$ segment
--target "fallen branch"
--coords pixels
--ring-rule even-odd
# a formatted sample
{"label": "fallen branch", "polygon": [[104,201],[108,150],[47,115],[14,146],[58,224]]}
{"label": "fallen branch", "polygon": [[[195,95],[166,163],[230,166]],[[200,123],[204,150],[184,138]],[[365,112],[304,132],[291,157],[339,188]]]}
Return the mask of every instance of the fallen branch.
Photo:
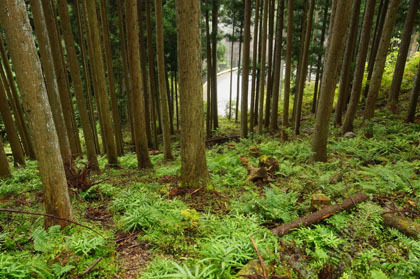
{"label": "fallen branch", "polygon": [[83,276],[90,272],[102,259],[102,257],[99,257],[95,262],[84,271],[81,273],[74,276],[73,278],[78,278]]}
{"label": "fallen branch", "polygon": [[259,251],[253,238],[252,237],[251,235],[250,238],[250,239],[254,248],[256,251],[258,258],[260,262],[261,267],[263,272],[264,279],[267,279],[267,273],[265,268],[264,263],[261,256]]}
{"label": "fallen branch", "polygon": [[35,212],[30,212],[21,210],[4,208],[0,208],[0,212],[6,212],[16,214],[24,214],[29,215],[42,216],[51,218],[59,220],[68,222],[85,228],[90,230],[95,233],[103,237],[105,237],[104,236],[95,230],[90,227],[69,219],[56,216],[51,214]]}
{"label": "fallen branch", "polygon": [[408,218],[403,217],[395,215],[395,214],[385,212],[383,215],[384,224],[389,227],[391,227],[396,229],[402,233],[406,235],[415,239],[419,239],[420,233],[420,224],[414,222]]}
{"label": "fallen branch", "polygon": [[206,140],[206,146],[213,146],[213,145],[225,143],[231,141],[239,141],[240,136],[229,136],[227,137],[222,137],[210,139]]}
{"label": "fallen branch", "polygon": [[280,237],[284,235],[289,233],[291,230],[310,225],[318,223],[323,220],[335,214],[335,213],[349,209],[364,201],[366,201],[369,197],[364,193],[360,193],[348,199],[344,200],[342,204],[339,204],[328,206],[318,211],[294,221],[289,223],[284,224],[272,230],[272,233]]}

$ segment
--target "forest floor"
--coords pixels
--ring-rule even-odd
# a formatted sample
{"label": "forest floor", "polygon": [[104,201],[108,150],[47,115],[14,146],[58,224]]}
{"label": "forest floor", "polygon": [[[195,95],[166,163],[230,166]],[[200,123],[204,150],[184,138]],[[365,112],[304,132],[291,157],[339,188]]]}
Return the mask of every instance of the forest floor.
{"label": "forest floor", "polygon": [[[267,278],[420,278],[420,242],[384,225],[382,212],[393,211],[420,224],[420,124],[403,124],[403,113],[394,115],[380,108],[373,122],[374,138],[364,138],[360,121],[356,123],[355,137],[344,138],[339,129],[331,128],[328,147],[328,163],[315,163],[311,161],[312,116],[305,117],[301,136],[282,142],[279,135],[252,136],[248,139],[237,142],[233,141],[210,147],[206,155],[212,183],[203,188],[193,189],[180,188],[178,177],[180,172],[179,144],[173,143],[176,161],[164,163],[162,154],[151,155],[154,170],[138,171],[135,154],[129,153],[120,158],[121,169],[105,169],[106,159],[100,158],[102,173],[91,175],[90,180],[98,183],[85,192],[71,190],[75,220],[93,229],[72,225],[62,231],[56,226],[44,231],[43,217],[0,212],[0,278],[138,278],[234,278],[242,267],[258,257],[249,237],[254,239],[268,273]],[[11,208],[35,212],[44,212],[41,182],[34,162],[29,162],[26,169],[15,169],[12,178],[0,182],[0,208]],[[309,214],[314,210],[311,201],[313,195],[321,193],[331,199],[331,204],[337,204],[359,192],[368,193],[369,200],[350,210],[335,214],[316,225],[299,228],[280,238],[273,235],[270,229]],[[266,178],[255,182],[247,181],[247,164],[257,168],[260,161],[270,161],[271,170]],[[238,126],[223,119],[219,136],[237,134]],[[251,275],[243,278],[265,278],[262,276]]]}

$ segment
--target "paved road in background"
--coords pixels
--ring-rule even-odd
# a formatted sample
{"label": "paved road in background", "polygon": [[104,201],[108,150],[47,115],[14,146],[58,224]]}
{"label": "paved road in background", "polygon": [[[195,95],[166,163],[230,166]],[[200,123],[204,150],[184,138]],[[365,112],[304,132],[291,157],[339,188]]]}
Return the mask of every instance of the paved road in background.
{"label": "paved road in background", "polygon": [[[223,72],[218,74],[218,86],[217,84],[218,92],[217,94],[218,98],[218,116],[227,116],[228,112],[229,99],[230,91],[230,70]],[[234,70],[232,76],[233,80],[232,87],[232,100],[233,108],[234,110],[234,105],[236,101],[237,87],[237,70]],[[207,83],[205,83],[203,87],[204,96],[204,100],[208,99],[207,98]],[[242,78],[241,76],[239,86],[240,88],[239,93],[241,97],[241,90]],[[251,88],[251,76],[249,76],[249,93]],[[248,107],[250,107],[250,92],[248,95]],[[241,101],[240,99],[239,105]]]}

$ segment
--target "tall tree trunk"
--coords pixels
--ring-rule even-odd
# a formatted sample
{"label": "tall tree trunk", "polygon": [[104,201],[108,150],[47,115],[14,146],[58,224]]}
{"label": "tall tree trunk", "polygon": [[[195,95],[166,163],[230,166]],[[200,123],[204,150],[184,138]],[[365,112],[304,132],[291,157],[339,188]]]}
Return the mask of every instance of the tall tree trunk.
{"label": "tall tree trunk", "polygon": [[335,110],[335,115],[334,122],[335,126],[342,126],[342,115],[344,111],[348,97],[350,89],[350,80],[352,64],[352,60],[357,36],[357,32],[359,21],[361,2],[361,0],[355,0],[353,4],[351,22],[350,27],[348,33],[346,47],[343,60],[343,66],[341,72],[339,91],[337,102]]}
{"label": "tall tree trunk", "polygon": [[372,77],[375,60],[377,55],[378,49],[384,26],[385,19],[389,6],[389,1],[391,0],[383,0],[385,1],[381,2],[382,7],[379,8],[377,19],[375,30],[374,37],[371,44],[369,61],[368,64],[368,72],[366,84],[364,90],[364,92],[363,97],[366,98],[368,94],[370,83]]}
{"label": "tall tree trunk", "polygon": [[92,97],[92,88],[91,84],[89,67],[87,51],[86,40],[85,42],[84,35],[83,22],[87,22],[83,18],[83,14],[78,0],[74,2],[77,13],[77,20],[79,32],[80,40],[80,45],[83,64],[86,93],[88,101],[88,108],[89,118],[91,125],[94,138],[96,154],[100,153],[100,148],[97,131],[96,126],[96,120]]}
{"label": "tall tree trunk", "polygon": [[[304,6],[300,29],[301,36],[300,37],[300,43],[298,60],[296,74],[295,84],[292,90],[292,94],[294,95],[293,102],[293,110],[291,118],[292,123],[294,123],[296,118],[296,113],[298,105],[298,86],[302,73],[301,69],[302,69],[301,65],[302,63],[304,52],[305,39],[306,35],[306,30],[308,10],[308,0],[304,0]],[[303,76],[304,79],[306,79],[306,76]]]}
{"label": "tall tree trunk", "polygon": [[218,15],[219,5],[218,0],[213,0],[212,9],[212,49],[211,47],[212,53],[212,71],[213,69],[212,76],[212,107],[213,127],[214,131],[219,127],[218,122],[218,112],[217,91],[218,93],[217,86],[218,60],[217,58],[218,28]]}
{"label": "tall tree trunk", "polygon": [[96,77],[98,87],[97,96],[98,105],[100,108],[100,114],[102,115],[104,132],[106,139],[106,148],[109,166],[113,166],[118,165],[118,159],[117,152],[110,113],[110,108],[107,93],[105,77],[105,73],[102,49],[99,47],[101,44],[98,21],[96,9],[96,1],[87,1],[86,3],[88,23],[89,26],[91,39],[94,46],[98,46],[92,54],[92,62]]}
{"label": "tall tree trunk", "polygon": [[23,151],[20,142],[19,138],[11,112],[8,103],[6,96],[6,90],[2,82],[0,82],[0,113],[2,117],[5,126],[11,149],[12,149],[12,153],[14,160],[14,164],[16,167],[21,166],[25,167],[25,160]]}
{"label": "tall tree trunk", "polygon": [[5,152],[3,144],[1,138],[0,139],[0,178],[7,178],[11,177],[11,172],[7,157]]}
{"label": "tall tree trunk", "polygon": [[[387,54],[392,36],[392,32],[394,28],[397,14],[400,2],[400,0],[390,0],[387,13],[385,19],[383,31],[380,40],[373,70],[372,76],[369,87],[364,114],[364,119],[369,120],[374,117],[374,112],[377,98],[380,88],[382,77],[384,70],[386,59]],[[369,129],[367,133],[367,137],[371,135],[371,130]]]}
{"label": "tall tree trunk", "polygon": [[[322,59],[323,55],[321,52],[318,56],[317,64],[316,68],[316,77],[315,82],[313,99],[312,106],[312,113],[316,113],[316,107],[318,96],[318,94],[320,79],[322,72]],[[323,20],[321,34],[320,40],[320,44],[323,48],[324,44],[326,31],[326,29],[328,18],[328,9],[330,0],[327,0],[325,3],[323,15]]]}
{"label": "tall tree trunk", "polygon": [[401,43],[400,43],[398,56],[395,68],[387,105],[396,113],[395,106],[397,105],[403,76],[409,48],[411,39],[411,36],[413,32],[415,20],[419,6],[420,0],[411,0],[409,8],[406,16],[403,33],[401,35]]}
{"label": "tall tree trunk", "polygon": [[48,36],[48,32],[41,1],[39,0],[31,0],[31,4],[34,20],[36,34],[38,39],[42,65],[44,70],[47,92],[51,108],[52,114],[56,129],[60,148],[60,151],[63,161],[66,172],[71,166],[72,162],[72,158],[70,146],[64,120],[61,103],[59,99],[59,95],[55,67],[51,50],[50,42]]}
{"label": "tall tree trunk", "polygon": [[406,116],[406,119],[405,119],[407,123],[414,122],[415,119],[416,109],[420,93],[420,65],[419,63],[418,67],[415,80],[414,85],[411,91],[410,99]]}
{"label": "tall tree trunk", "polygon": [[62,46],[60,42],[56,19],[55,12],[51,6],[51,2],[47,0],[43,1],[42,2],[44,14],[48,31],[49,40],[51,45],[51,49],[55,66],[56,74],[63,114],[72,154],[74,156],[78,154],[78,146],[77,142],[78,134],[76,135],[74,124],[72,117],[72,112],[74,109],[71,102],[70,95],[70,91],[68,79],[68,75],[62,52]]}
{"label": "tall tree trunk", "polygon": [[[18,127],[21,137],[24,149],[26,154],[30,160],[36,160],[32,141],[27,125],[25,121],[25,117],[23,111],[17,91],[17,89],[10,66],[9,62],[4,45],[3,40],[0,35],[0,50],[1,56],[3,63],[3,67],[0,66],[0,71],[4,86],[6,86],[6,89],[9,89],[9,93],[8,97],[12,104],[12,108],[16,119],[18,123]],[[5,72],[3,69],[4,66]]]}
{"label": "tall tree trunk", "polygon": [[[263,16],[263,9],[264,7],[263,2],[261,2],[259,14],[260,14],[259,25],[258,46],[257,63],[258,67],[257,65],[256,80],[255,100],[254,113],[254,122],[253,126],[258,126],[259,104],[259,93],[260,83],[261,79],[260,78],[262,60],[262,37]],[[259,0],[262,1],[264,0]]]}
{"label": "tall tree trunk", "polygon": [[210,34],[209,15],[209,0],[206,0],[205,5],[206,6],[205,11],[206,33],[206,52],[207,58],[206,56],[207,64],[207,104],[206,108],[207,112],[206,117],[206,135],[208,139],[209,137],[210,139],[213,128],[212,127],[212,110],[211,101],[212,90],[212,79],[211,81],[213,71],[212,68],[211,42]]}
{"label": "tall tree trunk", "polygon": [[204,141],[203,112],[203,99],[201,79],[201,49],[200,20],[200,0],[176,0],[178,51],[179,78],[180,94],[181,116],[181,180],[183,185],[198,187],[209,180],[209,176],[206,163],[206,158]]}
{"label": "tall tree trunk", "polygon": [[151,113],[152,107],[149,103],[154,104],[149,100],[154,98],[150,96],[149,84],[148,81],[147,60],[145,44],[145,40],[148,40],[145,36],[144,27],[143,22],[144,24],[144,13],[143,9],[142,2],[148,2],[146,1],[137,0],[138,9],[139,25],[139,33],[140,41],[139,39],[140,53],[140,62],[142,74],[144,99],[145,107],[145,111],[146,133],[149,146],[157,149],[157,143],[154,142],[154,137],[152,137],[152,133],[151,120],[152,116]]}
{"label": "tall tree trunk", "polygon": [[[63,218],[72,219],[72,211],[67,187],[67,183],[62,159],[60,154],[58,140],[52,117],[39,59],[36,49],[24,1],[20,0],[6,0],[1,2],[0,7],[0,14],[1,24],[4,29],[18,82],[24,103],[25,109],[27,111],[31,131],[33,132],[33,136],[39,171],[43,186],[46,213]],[[45,226],[57,225],[66,226],[67,222],[61,220],[50,218],[45,218]]]}
{"label": "tall tree trunk", "polygon": [[270,0],[269,25],[268,23],[268,54],[267,89],[267,93],[265,109],[265,121],[264,123],[266,128],[269,128],[270,118],[270,113],[272,96],[273,82],[272,76],[273,70],[273,64],[274,32],[274,26],[275,4],[275,0]]}
{"label": "tall tree trunk", "polygon": [[[228,120],[231,120],[232,108],[232,95],[233,77],[233,65],[234,51],[234,47],[235,39],[234,41],[235,29],[235,19],[234,15],[232,15],[233,19],[232,27],[231,42],[231,56],[230,65],[230,86],[229,103],[228,116]],[[238,67],[238,76],[239,74],[239,65]]]}
{"label": "tall tree trunk", "polygon": [[286,54],[285,83],[284,90],[283,113],[283,120],[282,139],[287,141],[288,136],[287,132],[289,117],[289,102],[290,94],[291,72],[291,63],[293,43],[293,18],[294,0],[288,0],[287,31],[287,39]]}
{"label": "tall tree trunk", "polygon": [[260,4],[260,0],[256,0],[255,17],[254,23],[253,40],[253,51],[252,66],[253,64],[252,73],[251,94],[250,115],[250,132],[254,132],[255,114],[255,109],[254,111],[255,102],[256,88],[257,66],[258,43],[259,19]]}
{"label": "tall tree trunk", "polygon": [[91,125],[84,95],[83,85],[80,72],[75,46],[74,38],[72,32],[72,28],[68,11],[67,0],[58,0],[58,7],[61,25],[63,32],[70,68],[71,75],[77,104],[79,109],[79,113],[86,145],[87,156],[90,167],[95,170],[99,170],[99,164],[97,158],[93,129]]}
{"label": "tall tree trunk", "polygon": [[[166,86],[166,91],[167,101],[169,109],[168,111],[169,113],[169,122],[170,134],[173,135],[174,133],[173,116],[174,112],[173,107],[173,97],[172,99],[169,83],[169,76],[167,68],[167,65],[164,63],[165,82]],[[161,103],[162,105],[162,100]]]}
{"label": "tall tree trunk", "polygon": [[244,11],[244,37],[243,48],[242,63],[243,67],[242,74],[242,90],[241,115],[240,134],[241,138],[246,138],[248,135],[248,97],[249,83],[250,49],[250,41],[251,33],[250,35],[251,21],[251,0],[245,0]]}
{"label": "tall tree trunk", "polygon": [[[82,1],[83,9],[85,12],[83,13],[85,18],[86,26],[86,35],[87,39],[88,53],[90,57],[90,66],[92,78],[93,92],[99,92],[98,78],[94,67],[93,54],[96,51],[93,45],[90,27],[88,23],[88,19],[86,9],[86,2]],[[103,117],[101,113],[101,108],[100,104],[98,100],[98,94],[100,93],[95,93],[96,103],[97,117],[99,124],[103,150],[103,154],[107,154],[107,138],[105,134],[104,123]],[[93,104],[92,107],[90,102],[88,106],[91,106],[92,111],[94,111]],[[98,150],[100,144],[98,138]]]}
{"label": "tall tree trunk", "polygon": [[155,0],[156,29],[156,45],[157,49],[158,71],[158,76],[159,84],[161,95],[161,106],[162,118],[163,132],[164,154],[164,160],[172,160],[173,158],[171,148],[170,130],[169,123],[169,116],[168,97],[167,99],[165,93],[167,90],[166,85],[167,75],[166,77],[164,54],[163,23],[162,4],[162,0]]}
{"label": "tall tree trunk", "polygon": [[257,129],[258,134],[262,134],[263,130],[264,105],[265,87],[266,60],[267,48],[267,32],[268,12],[268,8],[269,0],[263,0],[264,2],[263,20],[262,31],[262,40],[261,63],[260,77],[259,98],[259,103],[258,126],[258,131]]}
{"label": "tall tree trunk", "polygon": [[132,102],[132,111],[137,113],[133,122],[134,126],[136,151],[139,169],[152,168],[152,166],[148,151],[148,146],[146,134],[144,133],[146,124],[145,119],[144,100],[142,94],[142,86],[140,60],[139,46],[138,27],[137,0],[127,0],[126,4],[127,36],[129,45],[128,46],[128,55],[131,59],[129,66],[132,80],[131,84],[132,86],[131,90],[133,99]]}
{"label": "tall tree trunk", "polygon": [[[148,62],[149,72],[149,85],[151,96],[153,100],[155,115],[158,119],[159,125],[159,129],[157,129],[156,124],[156,119],[153,125],[154,125],[153,129],[157,132],[161,130],[162,126],[161,115],[159,103],[159,96],[158,92],[156,88],[155,75],[155,56],[153,46],[152,24],[151,23],[151,6],[149,1],[145,1],[147,13],[146,11],[146,17],[147,39]],[[156,148],[158,146],[157,139],[157,133],[155,135]]]}
{"label": "tall tree trunk", "polygon": [[315,161],[327,161],[327,145],[329,126],[329,122],[331,114],[335,90],[338,76],[337,72],[343,55],[346,38],[347,37],[342,35],[345,34],[349,23],[352,5],[352,0],[348,1],[338,1],[334,17],[331,18],[331,24],[333,23],[332,31],[329,40],[328,58],[326,56],[326,63],[324,70],[319,102],[316,115],[315,130],[312,139],[312,152],[315,152],[313,157]]}
{"label": "tall tree trunk", "polygon": [[365,67],[365,63],[367,58],[369,41],[370,41],[371,32],[371,28],[375,11],[376,0],[368,0],[362,26],[360,44],[359,43],[358,53],[356,61],[356,66],[353,77],[353,82],[350,100],[343,124],[342,130],[344,134],[345,133],[353,130],[353,122],[356,114],[357,108],[360,98],[362,88],[362,84]]}
{"label": "tall tree trunk", "polygon": [[278,128],[278,105],[280,92],[281,74],[282,69],[281,68],[281,62],[282,56],[281,58],[282,46],[283,35],[284,15],[284,4],[285,0],[279,0],[278,3],[277,15],[276,38],[276,44],[274,58],[274,63],[273,86],[272,96],[273,95],[271,114],[270,129],[271,132],[275,132]]}
{"label": "tall tree trunk", "polygon": [[129,123],[132,142],[134,142],[133,114],[131,110],[131,99],[132,101],[130,73],[128,65],[127,45],[126,38],[126,30],[124,25],[124,21],[123,10],[121,0],[117,0],[118,16],[120,40],[121,46],[120,45],[121,53],[121,59],[123,64],[124,72],[124,79],[125,87],[127,94],[127,98],[128,104],[127,108],[128,116],[128,123]]}
{"label": "tall tree trunk", "polygon": [[114,132],[117,151],[117,156],[123,156],[123,149],[122,134],[119,115],[117,98],[115,90],[114,75],[112,64],[112,56],[110,39],[107,13],[106,0],[101,0],[100,3],[101,17],[101,21],[105,54],[105,59],[107,70],[107,75],[110,95],[111,103]]}
{"label": "tall tree trunk", "polygon": [[313,19],[313,14],[315,5],[315,1],[311,0],[305,33],[304,46],[301,58],[302,60],[300,64],[301,68],[300,69],[300,74],[298,82],[297,91],[297,102],[294,131],[297,136],[300,132],[300,125],[302,109],[303,98],[306,78],[307,65],[307,61],[309,53],[309,49],[311,36],[312,23]]}
{"label": "tall tree trunk", "polygon": [[236,124],[238,122],[239,112],[240,92],[240,87],[241,67],[242,51],[243,37],[243,21],[242,21],[240,29],[239,42],[239,53],[238,66],[237,85],[236,103],[235,108],[235,120]]}
{"label": "tall tree trunk", "polygon": [[178,96],[178,90],[177,75],[177,71],[175,71],[174,75],[174,79],[175,95],[176,114],[176,123],[177,131],[179,131],[179,113]]}

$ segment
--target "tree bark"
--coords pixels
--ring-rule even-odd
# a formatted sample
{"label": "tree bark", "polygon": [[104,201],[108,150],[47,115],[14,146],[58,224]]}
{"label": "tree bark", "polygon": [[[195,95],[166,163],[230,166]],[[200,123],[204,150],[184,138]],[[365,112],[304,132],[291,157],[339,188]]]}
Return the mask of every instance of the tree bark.
{"label": "tree bark", "polygon": [[274,58],[274,72],[273,77],[272,104],[271,113],[270,130],[273,134],[278,128],[278,105],[280,92],[281,88],[280,89],[281,77],[281,58],[283,33],[284,17],[284,0],[279,0],[278,3],[277,15],[276,38],[276,44]]}
{"label": "tree bark", "polygon": [[383,31],[385,19],[385,17],[387,13],[389,5],[389,0],[384,0],[379,8],[376,25],[375,30],[374,37],[371,44],[369,61],[368,64],[368,73],[367,78],[366,85],[364,89],[364,93],[363,97],[366,98],[369,90],[370,82],[372,77],[375,60],[377,54],[381,36]]}
{"label": "tree bark", "polygon": [[[315,82],[313,99],[312,106],[312,113],[316,113],[316,108],[318,96],[319,84],[323,69],[322,68],[322,59],[324,55],[319,53],[317,63],[317,70]],[[323,48],[324,45],[328,15],[329,0],[327,0],[325,5],[324,8],[323,20],[321,34],[320,40],[320,44]]]}
{"label": "tree bark", "polygon": [[43,1],[42,2],[44,14],[48,31],[49,40],[51,45],[51,49],[55,66],[56,74],[63,114],[72,154],[74,156],[78,154],[77,139],[78,135],[76,135],[75,130],[74,123],[72,119],[72,112],[74,109],[71,102],[70,95],[70,90],[67,71],[62,53],[62,46],[60,42],[55,13],[51,6],[51,2],[47,0]]}
{"label": "tree bark", "polygon": [[110,108],[107,93],[104,64],[102,50],[99,46],[101,45],[100,35],[96,7],[96,1],[87,1],[86,4],[87,16],[91,39],[94,46],[98,46],[92,54],[93,68],[95,72],[98,89],[97,96],[98,105],[100,108],[100,113],[102,117],[106,147],[107,156],[109,165],[112,166],[118,165],[118,159],[117,152],[110,113]]}
{"label": "tree bark", "polygon": [[[318,107],[316,115],[315,130],[312,139],[312,151],[315,155],[313,157],[315,161],[327,161],[327,145],[329,126],[329,122],[331,114],[335,90],[338,76],[337,72],[343,55],[346,36],[343,36],[348,25],[350,17],[352,4],[353,0],[349,1],[338,1],[335,16],[330,19],[333,24],[329,45],[328,54],[326,58],[326,63],[324,69]],[[339,19],[341,20],[334,20],[334,17]]]}
{"label": "tree bark", "polygon": [[209,14],[209,0],[206,0],[205,5],[205,11],[206,33],[206,52],[207,58],[206,56],[207,68],[207,101],[206,112],[207,110],[206,119],[206,135],[208,139],[209,137],[210,139],[213,128],[212,127],[212,108],[211,104],[212,86],[212,66],[211,43],[210,35]]}
{"label": "tree bark", "polygon": [[269,0],[263,0],[264,4],[263,18],[262,33],[262,39],[261,62],[260,76],[259,93],[259,106],[258,123],[258,127],[257,131],[259,135],[263,133],[263,126],[264,108],[265,86],[266,82],[265,81],[266,63],[267,49],[267,34],[268,12]]}
{"label": "tree bark", "polygon": [[274,34],[274,26],[275,4],[275,0],[270,0],[269,16],[268,31],[268,54],[267,87],[267,94],[266,98],[264,124],[266,128],[269,128],[270,118],[270,113],[272,97],[272,93],[273,81],[272,77],[273,69],[273,56],[274,40],[273,42]]}
{"label": "tree bark", "polygon": [[[234,49],[234,45],[235,39],[234,41],[235,29],[235,17],[236,16],[232,15],[233,19],[232,27],[231,42],[231,48],[230,73],[230,86],[229,103],[228,116],[228,120],[231,120],[232,106],[232,95],[233,77],[233,67]],[[239,65],[238,67],[238,76],[239,74]]]}
{"label": "tree bark", "polygon": [[336,213],[355,207],[356,205],[369,199],[368,195],[364,193],[360,193],[350,198],[343,201],[342,204],[337,204],[328,206],[320,210],[309,215],[289,223],[284,224],[272,230],[272,233],[280,237],[281,237],[289,233],[291,230],[300,228],[301,227],[310,225],[318,223],[326,218],[330,217]]}
{"label": "tree bark", "polygon": [[368,51],[368,47],[371,34],[371,27],[373,20],[375,9],[376,0],[368,0],[362,26],[360,44],[359,43],[358,53],[356,61],[356,66],[353,77],[353,82],[350,100],[345,117],[343,124],[342,131],[344,133],[348,132],[353,130],[353,124],[361,94],[363,77],[365,68],[365,64],[367,57]]}
{"label": "tree bark", "polygon": [[240,87],[241,67],[242,54],[243,36],[243,20],[241,23],[239,39],[239,53],[238,66],[237,85],[237,90],[235,110],[235,120],[236,124],[238,122],[239,112],[240,92]]}
{"label": "tree bark", "polygon": [[124,24],[123,12],[121,0],[117,0],[118,16],[120,39],[121,59],[123,64],[124,72],[124,77],[125,89],[127,93],[127,99],[128,103],[127,105],[128,119],[128,123],[129,123],[132,142],[134,142],[134,137],[133,118],[131,108],[131,99],[132,101],[131,92],[131,83],[129,70],[128,65],[127,47],[125,27]]}
{"label": "tree bark", "polygon": [[[304,47],[306,34],[306,30],[308,10],[308,0],[304,0],[303,2],[304,6],[300,29],[300,34],[301,34],[299,43],[300,43],[299,49],[298,64],[297,62],[296,75],[295,84],[292,90],[292,94],[294,95],[293,102],[293,109],[291,119],[291,123],[295,123],[296,116],[296,112],[298,105],[298,85],[300,78],[302,74],[301,69],[302,59],[303,61]],[[306,79],[306,75],[302,78]]]}
{"label": "tree bark", "polygon": [[[144,84],[143,88],[145,108],[145,112],[146,132],[149,147],[154,147],[152,148],[157,149],[157,143],[153,141],[155,139],[152,135],[152,129],[155,130],[151,126],[151,112],[154,102],[149,99],[154,99],[150,95],[149,85],[148,81],[147,60],[145,44],[145,40],[147,40],[147,37],[145,37],[144,26],[143,27],[144,19],[144,13],[142,4],[142,0],[137,0],[138,7],[139,27],[139,34],[140,38],[139,42],[140,50],[140,63],[141,67],[143,84]],[[144,1],[148,6],[148,1]],[[147,7],[146,10],[147,13]]]}
{"label": "tree bark", "polygon": [[212,7],[212,49],[211,47],[212,53],[212,80],[211,78],[212,84],[212,110],[213,130],[215,130],[219,127],[218,122],[218,112],[217,91],[218,93],[217,87],[217,83],[218,61],[217,55],[218,31],[218,15],[219,5],[218,0],[213,0]]}
{"label": "tree bark", "polygon": [[243,48],[242,63],[243,67],[242,74],[242,85],[241,92],[242,96],[241,107],[241,119],[240,134],[241,138],[246,138],[248,135],[248,97],[249,83],[250,49],[250,39],[251,33],[250,35],[251,21],[251,0],[245,0],[244,11],[244,37]]}
{"label": "tree bark", "polygon": [[256,0],[255,17],[254,23],[253,40],[253,55],[252,62],[253,66],[252,71],[251,95],[250,122],[250,132],[254,132],[255,114],[255,109],[254,111],[255,102],[256,88],[257,66],[258,43],[259,19],[260,4],[260,0]]}
{"label": "tree bark", "polygon": [[67,0],[58,0],[58,7],[61,25],[63,32],[70,68],[71,75],[77,104],[79,109],[79,113],[86,145],[87,156],[90,167],[94,170],[99,170],[99,164],[97,158],[93,129],[91,125],[84,95],[84,91],[75,46],[74,38],[72,32],[72,28],[68,11]]}
{"label": "tree bark", "polygon": [[[26,144],[24,144],[26,154],[28,155],[30,160],[36,160],[33,143],[30,132],[26,124],[25,120],[25,116],[21,105],[19,99],[17,87],[14,80],[12,72],[6,52],[3,40],[0,35],[0,50],[4,68],[6,72],[8,82],[13,98],[17,113],[19,116],[21,122],[24,138],[26,138]],[[1,70],[4,84],[6,80],[6,77],[4,77],[3,70]]]}
{"label": "tree bark", "polygon": [[[400,0],[390,0],[387,13],[385,19],[383,31],[381,35],[380,42],[378,47],[378,51],[376,57],[371,80],[369,85],[369,89],[366,101],[366,104],[364,112],[364,119],[369,120],[374,117],[374,112],[383,74],[388,50],[396,20],[396,18],[400,2]],[[368,137],[372,131],[368,131],[367,133]]]}
{"label": "tree bark", "polygon": [[168,99],[165,94],[166,90],[167,92],[166,83],[167,78],[166,76],[164,54],[163,25],[162,2],[161,0],[155,0],[156,29],[156,45],[157,49],[158,71],[158,76],[159,84],[161,95],[161,107],[163,132],[164,154],[164,160],[173,160],[171,145],[169,121],[169,112]]}
{"label": "tree bark", "polygon": [[417,71],[416,76],[412,90],[411,89],[410,99],[406,116],[406,122],[411,123],[413,123],[415,119],[416,109],[420,93],[420,65],[419,63]]}
{"label": "tree bark", "polygon": [[128,46],[128,55],[131,59],[129,65],[132,80],[131,84],[132,86],[131,90],[133,99],[132,100],[132,111],[137,113],[133,122],[134,126],[136,151],[139,169],[152,168],[152,166],[148,151],[148,146],[146,134],[144,133],[145,129],[145,121],[144,100],[142,94],[142,86],[140,60],[139,46],[138,27],[137,0],[127,0],[126,4],[127,36],[129,45]]}
{"label": "tree bark", "polygon": [[106,0],[101,0],[100,3],[101,17],[101,21],[105,54],[105,59],[107,70],[107,74],[111,103],[114,132],[117,151],[117,156],[122,156],[124,152],[123,151],[122,133],[121,129],[117,98],[115,90],[114,74],[112,66],[112,56],[111,45],[110,41],[108,19],[106,9]]}
{"label": "tree bark", "polygon": [[287,39],[286,54],[285,83],[284,90],[283,113],[283,120],[282,139],[287,141],[288,134],[286,129],[288,128],[289,124],[288,125],[289,117],[289,100],[290,94],[291,72],[291,63],[293,43],[293,18],[294,0],[288,0],[287,31]]}
{"label": "tree bark", "polygon": [[72,165],[72,158],[70,146],[64,120],[61,103],[59,99],[59,94],[55,69],[47,28],[42,4],[40,0],[31,0],[31,4],[34,20],[35,30],[39,44],[39,46],[41,57],[41,62],[44,70],[47,92],[56,129],[59,142],[60,150],[66,172]]}
{"label": "tree bark", "polygon": [[149,76],[149,86],[151,94],[151,98],[153,101],[153,108],[152,112],[155,111],[155,120],[153,124],[153,128],[155,131],[155,140],[156,149],[158,145],[157,138],[156,116],[156,114],[159,122],[159,129],[162,129],[161,113],[160,112],[158,98],[159,100],[159,95],[156,88],[155,77],[155,63],[154,58],[155,56],[153,46],[152,32],[151,21],[151,11],[149,1],[145,1],[147,13],[146,14],[147,41],[148,58]]}
{"label": "tree bark", "polygon": [[409,8],[406,17],[403,31],[401,35],[401,43],[400,43],[398,56],[395,68],[388,101],[388,106],[392,111],[396,112],[395,107],[398,103],[398,100],[402,81],[409,48],[412,34],[414,29],[415,18],[419,7],[420,0],[411,0]]}
{"label": "tree bark", "polygon": [[335,111],[335,115],[334,122],[335,126],[342,126],[342,116],[345,109],[346,104],[348,97],[348,93],[350,89],[350,78],[351,74],[352,62],[357,35],[357,32],[359,21],[361,2],[361,0],[355,0],[353,4],[351,22],[348,33],[346,47],[343,60],[343,66],[341,70],[341,76],[340,81],[339,92],[336,106]]}
{"label": "tree bark", "polygon": [[181,118],[181,178],[182,184],[186,186],[199,187],[207,182],[209,178],[206,162],[204,139],[203,114],[203,99],[201,79],[201,49],[200,20],[200,0],[176,0],[177,31],[179,79]]}
{"label": "tree bark", "polygon": [[[63,218],[72,219],[72,211],[67,188],[67,183],[62,159],[60,154],[58,140],[52,117],[39,59],[36,49],[24,1],[9,0],[1,1],[0,8],[0,14],[1,24],[4,29],[19,86],[21,90],[25,108],[27,112],[31,131],[32,131],[40,176],[42,181],[46,213]],[[45,225],[48,227],[52,225],[56,225],[67,226],[67,222],[50,218],[45,218]]]}
{"label": "tree bark", "polygon": [[96,126],[96,120],[92,97],[92,91],[89,68],[87,50],[86,41],[85,43],[83,28],[83,13],[81,12],[81,8],[78,0],[74,2],[77,13],[77,20],[79,32],[80,40],[80,45],[83,64],[84,72],[85,85],[86,89],[86,93],[88,101],[88,108],[89,118],[91,125],[94,138],[96,154],[100,154],[100,149],[97,131]]}
{"label": "tree bark", "polygon": [[[10,66],[9,62],[4,45],[3,40],[0,35],[0,50],[1,56],[3,63],[3,67],[0,66],[0,72],[3,83],[7,90],[8,96],[11,102],[13,111],[17,122],[17,127],[21,136],[22,141],[25,153],[29,158],[31,160],[36,160],[32,140],[26,123],[25,118],[23,111],[17,91],[17,89]],[[4,66],[5,72],[3,69]]]}
{"label": "tree bark", "polygon": [[18,134],[15,125],[8,103],[6,96],[6,90],[2,82],[0,80],[0,111],[9,141],[12,150],[12,154],[14,159],[14,164],[16,167],[20,166],[24,167],[26,165],[23,151],[20,142]]}
{"label": "tree bark", "polygon": [[307,71],[307,61],[309,53],[309,49],[311,36],[312,23],[313,19],[313,14],[315,5],[315,1],[311,0],[305,33],[304,46],[302,54],[300,66],[301,66],[297,89],[297,102],[294,131],[297,136],[300,132],[300,125],[302,109],[303,98]]}
{"label": "tree bark", "polygon": [[0,139],[0,178],[4,178],[3,179],[11,177],[11,172],[10,168],[6,154],[4,150],[4,147],[1,138]]}

